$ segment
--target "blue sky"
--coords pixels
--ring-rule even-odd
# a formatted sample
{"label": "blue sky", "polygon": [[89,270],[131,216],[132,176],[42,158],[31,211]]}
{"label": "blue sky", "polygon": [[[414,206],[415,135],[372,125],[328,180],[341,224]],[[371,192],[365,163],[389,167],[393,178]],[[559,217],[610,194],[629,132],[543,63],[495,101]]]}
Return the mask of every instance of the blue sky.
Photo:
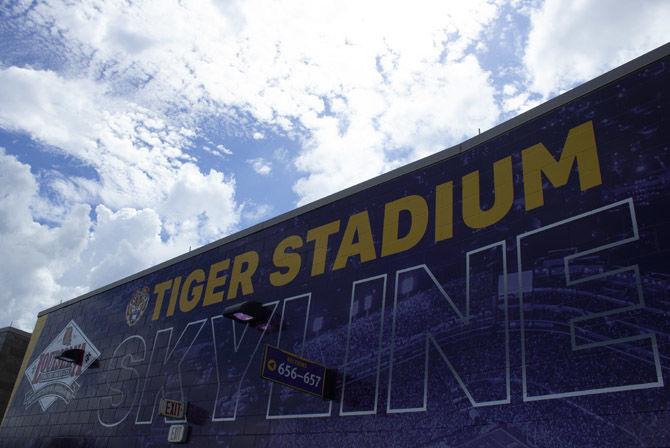
{"label": "blue sky", "polygon": [[30,332],[39,311],[207,243],[460,142],[608,70],[669,41],[670,3],[665,1],[557,0],[474,0],[466,2],[306,2],[215,1],[10,0],[0,5],[0,278],[0,327],[11,323]]}

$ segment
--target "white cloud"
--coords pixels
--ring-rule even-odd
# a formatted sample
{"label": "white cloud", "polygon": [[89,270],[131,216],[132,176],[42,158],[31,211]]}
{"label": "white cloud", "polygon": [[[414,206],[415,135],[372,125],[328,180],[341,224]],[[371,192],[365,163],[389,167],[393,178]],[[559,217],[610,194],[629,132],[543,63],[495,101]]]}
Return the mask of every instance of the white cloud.
{"label": "white cloud", "polygon": [[512,84],[505,84],[503,87],[503,94],[507,96],[509,96],[513,95],[518,92],[518,88],[516,85]]}
{"label": "white cloud", "polygon": [[[208,2],[144,1],[120,8],[111,2],[95,1],[79,6],[77,15],[59,0],[52,0],[34,7],[31,18],[39,26],[51,26],[61,31],[74,50],[90,56],[85,61],[90,72],[107,80],[110,66],[114,66],[114,87],[139,84],[143,86],[132,95],[135,102],[153,110],[187,110],[190,117],[215,113],[233,114],[238,120],[247,117],[303,143],[295,164],[305,175],[294,186],[301,204],[378,174],[397,165],[445,147],[494,124],[499,115],[489,77],[474,56],[467,56],[467,49],[476,44],[486,26],[497,17],[498,7],[493,1],[397,3],[379,2],[298,3]],[[455,88],[464,78],[469,81]],[[255,131],[250,138],[260,137]]]}
{"label": "white cloud", "polygon": [[[157,213],[151,209],[138,210],[130,208],[123,208],[115,212],[103,205],[98,205],[95,210],[96,219],[86,242],[86,246],[80,255],[77,263],[63,275],[62,282],[68,284],[86,286],[90,289],[101,286],[146,268],[175,254],[167,244],[164,248],[160,238],[161,220]],[[182,247],[175,253],[184,252],[188,249]]]}
{"label": "white cloud", "polygon": [[[12,67],[0,70],[0,84],[4,87],[0,92],[0,127],[29,133],[34,138],[54,147],[94,168],[101,178],[97,191],[87,191],[112,207],[133,206],[146,206],[159,200],[172,181],[172,174],[190,157],[179,148],[186,142],[187,135],[179,128],[166,124],[160,116],[137,105],[108,95],[103,86],[84,79],[65,79],[52,72]],[[73,179],[69,179],[74,184],[78,183]]]}
{"label": "white cloud", "polygon": [[[138,209],[127,207],[114,211],[101,203],[95,209],[94,219],[90,219],[91,206],[84,204],[71,204],[63,218],[52,227],[36,222],[34,205],[45,200],[38,195],[38,185],[28,166],[19,162],[0,148],[0,228],[0,283],[4,286],[0,290],[0,302],[4,305],[0,313],[0,322],[14,320],[17,326],[30,331],[38,311],[151,266],[226,234],[239,223],[242,208],[236,206],[234,200],[234,185],[215,172],[204,175],[193,164],[185,164],[180,168],[175,181],[165,198],[154,207]],[[210,203],[210,207],[203,207],[202,203]]]}
{"label": "white cloud", "polygon": [[546,97],[557,93],[600,74],[669,41],[670,37],[670,2],[663,0],[645,1],[585,0],[547,0],[531,13],[531,28],[524,57],[524,61],[531,82],[530,88]]}
{"label": "white cloud", "polygon": [[516,115],[524,112],[536,106],[542,102],[538,95],[534,95],[529,91],[521,86],[521,83],[517,84],[509,83],[503,86],[502,91],[501,104],[503,112],[513,115]]}
{"label": "white cloud", "polygon": [[77,286],[71,287],[59,284],[60,278],[84,248],[91,223],[88,216],[90,209],[87,205],[79,205],[72,207],[59,226],[53,229],[33,221],[32,207],[36,199],[38,186],[28,166],[17,161],[14,157],[6,155],[4,149],[0,148],[0,235],[0,282],[3,286],[0,290],[0,301],[3,305],[0,311],[0,320],[7,324],[13,319],[15,325],[30,332],[38,311],[54,304],[57,300],[68,299],[83,292],[82,288]]}
{"label": "white cloud", "polygon": [[[494,89],[488,76],[474,56],[468,56],[444,66],[438,63],[427,63],[406,67],[401,64],[396,70],[385,73],[386,81],[383,88],[355,92],[348,96],[350,115],[333,118],[313,118],[309,122],[313,130],[310,143],[296,159],[296,167],[310,174],[297,182],[294,188],[304,203],[349,186],[436,151],[476,134],[478,128],[486,129],[496,122],[499,112],[494,100]],[[342,131],[343,120],[350,124]]]}
{"label": "white cloud", "polygon": [[289,158],[289,152],[286,148],[282,147],[279,147],[274,150],[272,154],[274,159],[279,162],[285,164],[288,162]]}
{"label": "white cloud", "polygon": [[224,160],[227,155],[232,155],[233,153],[231,150],[222,145],[217,145],[213,148],[206,145],[202,147],[203,150],[211,154],[221,158],[224,158]]}
{"label": "white cloud", "polygon": [[252,134],[252,138],[255,140],[260,140],[265,138],[264,134],[260,132],[255,132]]}
{"label": "white cloud", "polygon": [[254,171],[258,174],[265,176],[270,174],[272,170],[272,164],[268,161],[261,157],[257,158],[249,159],[247,161],[252,167]]}
{"label": "white cloud", "polygon": [[221,144],[220,144],[216,146],[216,149],[221,153],[225,155],[233,155],[233,151]]}
{"label": "white cloud", "polygon": [[[289,136],[302,144],[294,159],[296,168],[305,175],[293,185],[302,204],[448,146],[496,124],[501,112],[518,113],[536,104],[539,98],[523,91],[508,95],[497,105],[493,83],[475,55],[492,23],[500,18],[501,3],[493,1],[397,3],[379,2],[297,3],[217,2],[139,1],[121,8],[116,3],[99,0],[77,6],[77,14],[60,0],[50,0],[30,10],[31,23],[61,31],[72,50],[86,55],[84,66],[92,76],[99,77],[111,91],[126,91],[131,84],[133,101],[148,111],[187,110],[185,121],[216,113],[244,123],[246,119]],[[546,97],[667,41],[668,2],[617,2],[606,8],[597,0],[549,0],[534,9],[525,3],[512,6],[531,12],[531,29],[524,58],[531,89]],[[265,135],[255,130],[248,136],[254,140]]]}
{"label": "white cloud", "polygon": [[[7,296],[0,297],[0,303],[9,303],[5,320],[14,320],[18,314],[18,324],[29,330],[37,311],[133,273],[230,233],[239,223],[242,208],[235,202],[235,182],[214,169],[204,174],[181,148],[187,144],[193,131],[169,123],[159,112],[151,112],[131,101],[110,95],[103,85],[82,79],[66,79],[52,72],[10,67],[0,70],[0,127],[25,133],[59,151],[82,162],[95,171],[97,178],[70,176],[51,170],[40,175],[40,179],[51,193],[56,193],[55,203],[39,195],[37,182],[27,166],[2,153],[2,188],[7,189],[0,196],[13,199],[2,203],[4,212],[0,215],[0,257],[7,266],[0,266]],[[51,227],[37,223],[41,217],[54,222]],[[95,219],[91,222],[89,203],[95,207]]]}
{"label": "white cloud", "polygon": [[251,202],[243,204],[242,215],[243,219],[249,223],[253,224],[259,222],[263,219],[267,219],[274,212],[274,208],[268,204],[258,204]]}
{"label": "white cloud", "polygon": [[505,96],[502,100],[502,107],[503,111],[515,115],[522,113],[538,105],[542,102],[540,99],[532,99],[530,93],[525,91],[514,95]]}
{"label": "white cloud", "polygon": [[174,177],[174,181],[162,201],[155,205],[155,209],[161,216],[167,232],[170,237],[182,237],[189,236],[192,241],[208,242],[225,235],[238,225],[240,217],[240,210],[235,201],[235,185],[233,180],[227,178],[221,173],[215,170],[210,170],[208,174],[204,174],[194,165],[189,163],[181,166],[179,170]]}
{"label": "white cloud", "polygon": [[[183,253],[204,243],[218,238],[230,232],[239,222],[242,208],[234,204],[234,184],[225,180],[220,173],[213,172],[206,176],[191,164],[185,164],[176,176],[176,180],[164,199],[152,207],[138,209],[127,207],[114,211],[101,203],[95,209],[95,218],[86,244],[77,261],[63,276],[62,284],[86,285],[88,290],[99,287]],[[203,207],[203,203],[210,203],[211,207]]]}
{"label": "white cloud", "polygon": [[[8,88],[0,90],[0,127],[22,131],[75,157],[96,170],[100,181],[73,177],[51,179],[51,189],[60,193],[66,202],[99,202],[112,209],[127,207],[165,209],[164,220],[168,225],[174,215],[182,218],[202,216],[217,223],[199,223],[197,236],[201,242],[207,242],[234,227],[240,218],[234,198],[234,182],[213,169],[203,175],[180,147],[187,142],[189,134],[187,130],[169,124],[155,112],[150,112],[131,102],[111,97],[98,85],[85,80],[66,80],[51,72],[11,67],[0,71],[0,84]],[[183,204],[179,210],[168,206],[173,203]],[[217,201],[211,201],[214,193],[221,195]],[[184,194],[194,194],[187,202],[184,198]]]}

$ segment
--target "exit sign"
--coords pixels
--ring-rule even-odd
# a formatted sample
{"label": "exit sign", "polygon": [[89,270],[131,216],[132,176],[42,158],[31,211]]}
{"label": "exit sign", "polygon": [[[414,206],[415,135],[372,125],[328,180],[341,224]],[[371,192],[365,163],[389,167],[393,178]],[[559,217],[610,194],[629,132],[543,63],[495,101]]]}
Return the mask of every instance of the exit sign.
{"label": "exit sign", "polygon": [[186,411],[186,403],[180,401],[168,399],[161,399],[159,406],[159,414],[162,416],[171,418],[176,419],[183,419]]}

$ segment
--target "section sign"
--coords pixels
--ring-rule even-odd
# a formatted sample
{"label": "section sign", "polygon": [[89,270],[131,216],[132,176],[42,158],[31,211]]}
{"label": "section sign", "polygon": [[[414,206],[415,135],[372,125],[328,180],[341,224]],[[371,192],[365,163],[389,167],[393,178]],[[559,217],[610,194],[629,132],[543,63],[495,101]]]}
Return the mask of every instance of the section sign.
{"label": "section sign", "polygon": [[265,352],[261,369],[261,377],[268,380],[285,385],[304,392],[322,397],[327,393],[326,384],[327,369],[322,365],[305,359],[291,353],[270,345],[265,345]]}

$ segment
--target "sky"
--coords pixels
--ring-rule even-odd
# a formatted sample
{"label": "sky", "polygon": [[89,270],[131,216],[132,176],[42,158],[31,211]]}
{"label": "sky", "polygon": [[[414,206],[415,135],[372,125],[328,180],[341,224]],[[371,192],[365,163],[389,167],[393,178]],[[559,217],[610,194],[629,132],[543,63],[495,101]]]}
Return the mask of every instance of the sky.
{"label": "sky", "polygon": [[11,325],[31,332],[38,312],[295,208],[461,142],[610,69],[670,41],[670,1],[603,0],[334,1],[107,0],[0,0],[0,327]]}

